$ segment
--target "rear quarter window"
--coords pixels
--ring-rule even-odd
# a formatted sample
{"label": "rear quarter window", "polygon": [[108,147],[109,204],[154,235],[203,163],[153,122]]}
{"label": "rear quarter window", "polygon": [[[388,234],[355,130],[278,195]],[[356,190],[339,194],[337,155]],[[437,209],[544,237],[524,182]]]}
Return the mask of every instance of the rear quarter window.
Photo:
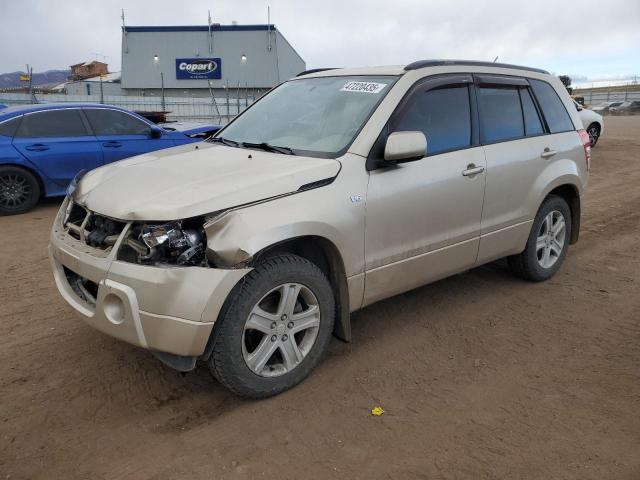
{"label": "rear quarter window", "polygon": [[563,103],[554,88],[547,82],[533,79],[529,79],[530,84],[541,108],[549,129],[551,133],[556,133],[574,130],[575,128],[571,119]]}
{"label": "rear quarter window", "polygon": [[21,116],[5,121],[0,124],[0,136],[13,137],[17,129],[20,122]]}

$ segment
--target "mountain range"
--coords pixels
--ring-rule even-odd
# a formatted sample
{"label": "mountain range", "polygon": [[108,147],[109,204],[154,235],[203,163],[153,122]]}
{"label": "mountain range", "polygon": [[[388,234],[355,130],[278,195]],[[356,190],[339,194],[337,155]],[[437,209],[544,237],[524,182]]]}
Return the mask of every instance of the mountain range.
{"label": "mountain range", "polygon": [[[37,73],[33,73],[32,86],[54,86],[65,82],[71,74],[71,70],[48,70],[48,71]],[[27,86],[29,82],[24,82],[20,81],[20,75],[26,75],[26,72],[17,71],[8,73],[0,74],[0,88],[10,88],[14,87]]]}

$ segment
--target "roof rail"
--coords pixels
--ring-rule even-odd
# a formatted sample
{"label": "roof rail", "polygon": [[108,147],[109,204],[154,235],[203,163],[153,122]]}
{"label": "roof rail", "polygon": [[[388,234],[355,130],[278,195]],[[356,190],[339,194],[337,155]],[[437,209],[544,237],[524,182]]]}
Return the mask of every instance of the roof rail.
{"label": "roof rail", "polygon": [[492,67],[507,68],[523,70],[546,74],[550,74],[546,70],[535,68],[516,65],[501,63],[482,61],[452,60],[420,60],[409,64],[404,67],[405,72],[406,71],[414,70],[427,67],[460,65],[463,66],[479,66]]}
{"label": "roof rail", "polygon": [[339,67],[327,67],[325,68],[318,68],[314,69],[306,70],[297,74],[296,77],[299,77],[305,75],[324,71],[337,69]]}

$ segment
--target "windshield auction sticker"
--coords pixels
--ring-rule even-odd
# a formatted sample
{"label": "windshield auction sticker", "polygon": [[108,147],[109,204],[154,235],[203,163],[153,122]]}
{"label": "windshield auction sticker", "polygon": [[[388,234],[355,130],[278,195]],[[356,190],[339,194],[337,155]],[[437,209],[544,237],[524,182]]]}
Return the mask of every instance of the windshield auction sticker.
{"label": "windshield auction sticker", "polygon": [[355,81],[350,81],[345,84],[339,91],[352,92],[371,93],[376,94],[382,91],[387,85],[387,84],[371,82]]}

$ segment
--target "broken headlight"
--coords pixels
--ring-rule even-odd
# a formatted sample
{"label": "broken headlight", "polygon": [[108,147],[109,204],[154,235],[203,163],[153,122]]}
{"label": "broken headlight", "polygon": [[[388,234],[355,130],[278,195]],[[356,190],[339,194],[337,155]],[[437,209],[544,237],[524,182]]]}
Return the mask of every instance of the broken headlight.
{"label": "broken headlight", "polygon": [[202,265],[205,260],[205,234],[201,223],[194,219],[182,221],[175,221],[162,224],[136,224],[132,226],[122,250],[119,255],[120,259],[145,264]]}

